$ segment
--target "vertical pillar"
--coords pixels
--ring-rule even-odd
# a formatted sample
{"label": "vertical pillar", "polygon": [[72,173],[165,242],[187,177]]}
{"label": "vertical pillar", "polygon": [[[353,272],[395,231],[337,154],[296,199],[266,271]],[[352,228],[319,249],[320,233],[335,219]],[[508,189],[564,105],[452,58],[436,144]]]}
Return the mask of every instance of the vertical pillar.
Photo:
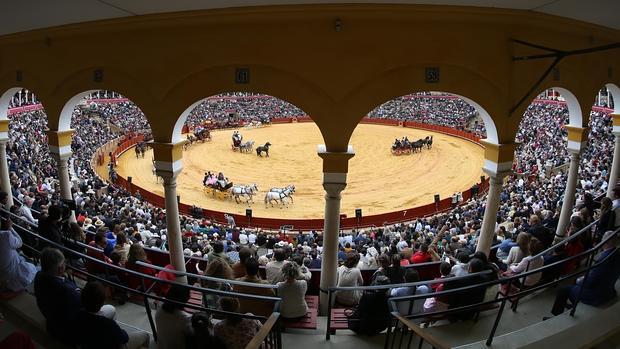
{"label": "vertical pillar", "polygon": [[486,140],[480,141],[485,147],[485,158],[483,167],[483,171],[489,175],[489,190],[487,195],[482,225],[476,248],[476,251],[481,251],[488,255],[490,251],[491,246],[495,232],[495,228],[497,221],[497,214],[500,203],[500,196],[503,184],[503,180],[511,171],[514,159],[514,153],[518,144],[514,143],[500,144],[496,144]]}
{"label": "vertical pillar", "polygon": [[568,145],[567,147],[570,154],[570,163],[567,181],[559,219],[555,234],[557,239],[563,238],[566,234],[570,219],[575,203],[575,195],[577,184],[581,150],[586,147],[587,139],[587,128],[585,128],[568,125],[565,127],[568,131]]}
{"label": "vertical pillar", "polygon": [[[353,148],[349,146],[346,152],[329,152],[324,145],[319,145],[318,150],[318,154],[323,160],[323,186],[326,192],[325,199],[324,228],[323,237],[323,250],[321,268],[320,288],[324,290],[336,286],[336,279],[338,263],[338,239],[340,227],[340,209],[341,193],[346,186],[346,177],[348,170],[348,160],[354,156]],[[327,294],[321,292],[320,297],[320,313],[326,316],[328,307],[328,299]]]}
{"label": "vertical pillar", "polygon": [[615,136],[613,160],[609,175],[609,179],[607,193],[607,197],[614,199],[613,194],[613,190],[618,180],[620,172],[620,114],[612,114],[613,123],[613,127],[612,131]]}
{"label": "vertical pillar", "polygon": [[[167,232],[167,240],[170,259],[170,263],[177,271],[186,272],[179,215],[179,209],[177,200],[176,179],[182,168],[182,154],[183,142],[177,143],[150,143],[154,151],[155,166],[157,175],[163,178],[166,214]],[[184,276],[177,276],[177,281],[187,283],[187,278]]]}
{"label": "vertical pillar", "polygon": [[5,120],[0,120],[0,189],[8,194],[7,204],[5,208],[8,209],[13,205],[13,199],[9,174],[7,157],[6,152],[6,145],[9,140],[9,119]]}
{"label": "vertical pillar", "polygon": [[497,221],[497,214],[500,202],[500,195],[502,190],[504,177],[509,173],[503,172],[497,173],[489,173],[489,189],[486,200],[485,208],[481,230],[476,247],[476,251],[482,251],[488,255],[490,251],[491,246],[495,232],[495,228]]}
{"label": "vertical pillar", "polygon": [[[71,189],[72,186],[69,174],[68,161],[72,154],[71,147],[72,135],[75,130],[69,130],[65,131],[47,131],[50,151],[51,155],[56,160],[62,200],[73,200]],[[70,219],[75,222],[75,212],[72,212]]]}

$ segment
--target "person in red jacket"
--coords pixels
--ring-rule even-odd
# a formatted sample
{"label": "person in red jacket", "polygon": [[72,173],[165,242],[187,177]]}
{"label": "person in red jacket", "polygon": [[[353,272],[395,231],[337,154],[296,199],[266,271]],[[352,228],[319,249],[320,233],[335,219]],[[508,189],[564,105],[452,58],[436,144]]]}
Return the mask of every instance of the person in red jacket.
{"label": "person in red jacket", "polygon": [[419,250],[413,254],[410,261],[412,264],[419,263],[424,263],[439,260],[439,257],[434,249],[429,247],[426,243],[422,243]]}

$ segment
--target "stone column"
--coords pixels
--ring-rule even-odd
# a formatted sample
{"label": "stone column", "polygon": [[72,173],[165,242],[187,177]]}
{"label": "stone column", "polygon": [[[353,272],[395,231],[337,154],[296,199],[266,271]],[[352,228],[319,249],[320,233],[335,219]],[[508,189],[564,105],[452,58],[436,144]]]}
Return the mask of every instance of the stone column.
{"label": "stone column", "polygon": [[[150,143],[154,151],[155,166],[157,175],[163,178],[166,211],[167,237],[168,249],[170,257],[170,264],[178,271],[185,272],[185,262],[183,252],[183,248],[176,188],[176,179],[182,168],[182,146],[184,142],[177,143]],[[187,283],[187,278],[184,276],[177,276],[177,282]]]}
{"label": "stone column", "polygon": [[481,230],[477,244],[476,251],[481,251],[488,255],[490,251],[491,246],[495,232],[495,228],[497,220],[497,214],[500,202],[500,196],[503,185],[503,181],[507,173],[503,172],[498,173],[489,173],[489,190],[487,195],[485,208]]}
{"label": "stone column", "polygon": [[566,233],[575,203],[575,195],[578,178],[578,173],[580,162],[580,153],[576,152],[571,152],[570,155],[571,158],[567,182],[562,203],[562,206],[558,223],[556,230],[556,238],[564,237]]}
{"label": "stone column", "polygon": [[578,126],[568,125],[564,127],[568,130],[568,141],[567,148],[570,154],[570,163],[567,182],[558,223],[556,230],[556,240],[564,237],[570,221],[575,202],[575,193],[577,185],[581,151],[587,146],[587,133],[588,129]]}
{"label": "stone column", "polygon": [[0,120],[0,189],[8,194],[7,203],[5,208],[8,210],[14,204],[13,199],[10,181],[6,151],[6,145],[9,140],[9,119],[5,120]]}
{"label": "stone column", "polygon": [[487,195],[484,215],[481,229],[477,244],[476,251],[481,251],[488,255],[490,251],[491,246],[495,232],[495,226],[497,222],[497,214],[500,204],[500,196],[503,184],[503,180],[511,171],[514,159],[514,153],[518,143],[497,144],[486,139],[480,141],[485,147],[485,158],[483,167],[483,171],[489,176],[489,190]]}
{"label": "stone column", "polygon": [[[320,145],[318,151],[319,156],[323,159],[323,186],[326,193],[325,198],[324,228],[323,237],[323,249],[321,265],[321,269],[320,288],[324,290],[336,286],[336,279],[338,263],[338,240],[340,228],[340,210],[341,192],[346,188],[346,175],[348,171],[348,160],[354,156],[353,148],[349,146],[347,152],[328,152],[325,146]],[[326,316],[328,308],[328,297],[326,293],[320,292],[320,313]]]}
{"label": "stone column", "polygon": [[[157,171],[157,174],[163,178],[166,212],[167,234],[168,252],[169,250],[171,266],[174,266],[177,271],[185,272],[185,263],[183,251],[182,234],[180,224],[178,202],[177,203],[176,179],[177,175],[169,172]],[[181,277],[177,277],[177,281],[187,283],[187,278],[183,276]]]}
{"label": "stone column", "polygon": [[[68,161],[72,154],[71,147],[72,135],[75,130],[68,130],[66,131],[48,131],[48,139],[51,156],[55,159],[57,167],[58,177],[60,186],[62,200],[73,200],[71,189],[72,186],[69,173]],[[71,222],[76,222],[75,213],[73,210],[70,217]]]}
{"label": "stone column", "polygon": [[608,187],[607,192],[607,196],[613,200],[614,198],[613,194],[613,190],[618,180],[620,173],[620,114],[612,114],[613,124],[613,131],[612,131],[615,136],[614,150],[612,166],[610,170],[609,177]]}

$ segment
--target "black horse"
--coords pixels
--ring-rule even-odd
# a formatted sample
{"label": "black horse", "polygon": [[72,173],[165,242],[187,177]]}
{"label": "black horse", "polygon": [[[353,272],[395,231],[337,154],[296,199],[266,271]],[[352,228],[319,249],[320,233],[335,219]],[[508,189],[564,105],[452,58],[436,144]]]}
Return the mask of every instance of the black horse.
{"label": "black horse", "polygon": [[270,142],[266,142],[264,146],[260,146],[256,148],[257,157],[258,156],[262,157],[262,152],[264,152],[266,153],[266,157],[269,157],[269,148],[271,145],[271,143]]}
{"label": "black horse", "polygon": [[427,149],[431,149],[432,147],[433,140],[433,136],[431,135],[432,136],[427,136],[425,140],[425,141],[427,148]]}
{"label": "black horse", "polygon": [[417,140],[417,141],[410,143],[411,148],[414,153],[418,151],[421,152],[424,145],[424,140],[422,139]]}

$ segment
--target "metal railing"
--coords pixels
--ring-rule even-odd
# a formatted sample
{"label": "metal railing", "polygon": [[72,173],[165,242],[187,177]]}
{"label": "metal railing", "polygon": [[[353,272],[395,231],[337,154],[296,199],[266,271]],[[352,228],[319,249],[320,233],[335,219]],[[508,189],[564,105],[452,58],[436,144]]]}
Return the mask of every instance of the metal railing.
{"label": "metal railing", "polygon": [[252,339],[246,346],[244,349],[280,349],[282,345],[281,335],[281,331],[274,331],[273,329],[279,325],[278,320],[281,314],[275,311],[267,320],[263,325],[258,333]]}
{"label": "metal railing", "polygon": [[[227,317],[236,317],[253,320],[258,320],[266,324],[269,317],[247,314],[230,312],[206,307],[190,303],[181,303],[167,299],[163,296],[152,293],[155,285],[177,285],[193,291],[225,297],[230,297],[269,302],[274,302],[274,313],[278,314],[281,301],[281,298],[210,289],[162,279],[107,263],[102,260],[74,250],[45,238],[18,223],[14,223],[13,225],[21,236],[25,235],[29,238],[24,241],[34,241],[34,244],[24,243],[22,247],[31,251],[37,256],[41,253],[40,246],[57,248],[72,259],[78,258],[98,265],[104,270],[104,274],[90,272],[85,268],[77,267],[71,263],[67,263],[67,268],[71,277],[75,275],[83,275],[89,280],[96,280],[111,288],[137,296],[142,298],[153,337],[157,341],[157,332],[149,301],[173,303],[185,309],[190,309],[207,313],[220,318]],[[275,345],[269,348],[281,349],[279,315],[269,325],[269,333],[264,339]],[[140,280],[140,289],[131,288],[121,283],[110,280],[109,275],[116,275],[121,273]],[[0,209],[3,213],[17,217],[4,209]],[[146,280],[152,283],[150,287],[146,288]],[[218,279],[226,283],[232,280]],[[91,249],[94,247],[84,245]],[[169,272],[173,270],[164,269]]]}
{"label": "metal railing", "polygon": [[[620,232],[620,228],[615,230],[614,234],[591,248],[578,254],[539,268],[508,277],[440,292],[389,298],[389,303],[394,320],[389,325],[384,348],[402,348],[404,335],[412,336],[414,334],[399,330],[404,326],[408,326],[410,320],[425,319],[449,318],[457,314],[470,311],[478,313],[485,310],[499,308],[491,330],[486,341],[487,346],[491,345],[502,316],[506,303],[515,299],[519,299],[538,291],[574,278],[583,274],[584,279],[582,284],[586,282],[591,271],[606,261],[613,254],[611,253],[603,259],[595,261],[594,257],[599,252],[609,239],[616,238]],[[398,312],[398,302],[409,302],[411,310],[413,302],[426,300],[426,298],[450,295],[456,295],[465,291],[484,287],[485,291],[489,286],[507,284],[509,290],[512,283],[522,278],[585,258],[587,260],[584,268],[563,275],[554,280],[537,284],[531,287],[523,288],[514,293],[506,293],[498,292],[494,299],[465,305],[450,309],[441,311],[403,315]],[[412,331],[420,338],[419,348],[425,341],[433,344],[434,338],[428,333],[421,329]],[[573,305],[570,315],[574,315],[583,291],[583,287],[581,287]],[[410,349],[411,337],[405,347]],[[401,340],[396,344],[398,335]],[[401,321],[406,318],[407,322]],[[445,282],[451,279],[444,279]],[[620,249],[616,246],[615,250]]]}

